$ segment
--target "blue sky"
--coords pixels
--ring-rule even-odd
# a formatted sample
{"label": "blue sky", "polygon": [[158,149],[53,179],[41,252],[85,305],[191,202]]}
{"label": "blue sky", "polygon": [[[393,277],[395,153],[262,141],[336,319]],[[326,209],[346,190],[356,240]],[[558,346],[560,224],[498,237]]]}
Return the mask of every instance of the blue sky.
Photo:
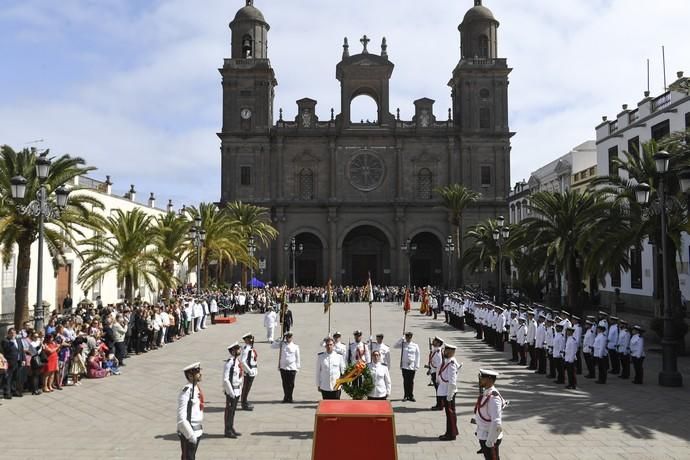
{"label": "blue sky", "polygon": [[[219,143],[215,135],[221,124],[221,92],[218,68],[229,54],[230,36],[228,25],[245,0],[0,0],[0,141],[19,149],[27,142],[42,138],[52,152],[79,155],[98,168],[95,178],[112,175],[116,192],[123,193],[134,183],[142,199],[154,191],[161,205],[171,197],[176,205],[218,200],[220,183]],[[652,4],[643,0],[484,0],[500,22],[499,53],[514,69],[510,79],[510,128],[517,133],[512,142],[512,182],[529,177],[529,173],[593,136],[602,115],[615,116],[623,103],[637,104],[646,86],[645,62],[652,59],[652,94],[662,93],[661,46],[665,44],[669,82],[678,70],[690,71],[690,50],[684,37],[690,5],[686,0],[658,0]],[[277,78],[275,114],[282,106],[286,120],[295,116],[296,100],[306,96],[318,100],[317,114],[326,119],[332,106],[339,113],[339,87],[334,75],[344,35],[350,37],[351,53],[361,50],[358,40],[364,33],[371,37],[370,51],[378,52],[382,36],[387,37],[389,58],[396,66],[391,82],[391,111],[400,106],[402,118],[411,118],[414,100],[425,96],[436,100],[435,115],[444,120],[451,100],[447,82],[459,58],[460,39],[457,27],[473,0],[401,1],[392,2],[309,0],[298,1],[255,0],[270,24],[269,53]]]}

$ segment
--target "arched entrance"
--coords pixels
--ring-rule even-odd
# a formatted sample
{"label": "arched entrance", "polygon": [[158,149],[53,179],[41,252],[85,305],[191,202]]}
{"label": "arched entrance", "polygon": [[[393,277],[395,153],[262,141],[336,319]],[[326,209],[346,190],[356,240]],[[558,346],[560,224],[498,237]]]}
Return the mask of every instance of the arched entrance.
{"label": "arched entrance", "polygon": [[417,245],[417,249],[411,258],[411,281],[413,286],[423,286],[427,285],[436,286],[443,286],[443,258],[444,254],[441,242],[434,234],[427,232],[423,232],[418,234],[412,239],[412,243]]}
{"label": "arched entrance", "polygon": [[296,275],[295,280],[297,286],[320,286],[325,284],[322,278],[323,268],[323,245],[319,237],[311,233],[304,232],[297,234],[295,238],[297,247],[303,245],[303,250],[301,253],[297,252],[295,259],[295,271]]}
{"label": "arched entrance", "polygon": [[342,265],[341,270],[343,283],[347,285],[365,285],[368,275],[370,272],[373,284],[389,284],[391,275],[390,264],[390,244],[384,233],[376,227],[368,225],[364,225],[355,228],[348,233],[342,244]]}

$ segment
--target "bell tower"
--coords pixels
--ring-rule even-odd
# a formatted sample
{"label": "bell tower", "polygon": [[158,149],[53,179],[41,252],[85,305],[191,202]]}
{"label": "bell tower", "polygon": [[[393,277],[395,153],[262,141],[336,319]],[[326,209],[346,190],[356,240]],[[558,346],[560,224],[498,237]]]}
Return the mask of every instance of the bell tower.
{"label": "bell tower", "polygon": [[223,68],[219,69],[222,76],[223,94],[223,123],[222,132],[250,134],[267,133],[273,123],[273,111],[274,89],[277,83],[268,55],[268,32],[270,28],[263,15],[254,5],[254,0],[246,0],[246,5],[238,11],[229,26],[231,30],[231,58],[225,59]]}
{"label": "bell tower", "polygon": [[512,69],[508,68],[506,59],[498,57],[498,46],[497,31],[499,24],[490,9],[482,5],[482,0],[474,0],[474,6],[467,12],[458,28],[461,35],[461,58],[449,83],[452,90],[453,108],[453,116],[456,128],[463,132],[500,133],[508,133],[508,76]]}

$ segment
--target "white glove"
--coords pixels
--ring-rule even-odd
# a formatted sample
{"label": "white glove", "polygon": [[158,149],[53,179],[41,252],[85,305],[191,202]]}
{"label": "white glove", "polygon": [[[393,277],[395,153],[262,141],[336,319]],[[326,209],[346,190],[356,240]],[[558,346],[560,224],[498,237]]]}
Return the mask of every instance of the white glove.
{"label": "white glove", "polygon": [[198,438],[196,436],[192,436],[192,438],[188,439],[188,443],[189,442],[192,444],[197,444]]}

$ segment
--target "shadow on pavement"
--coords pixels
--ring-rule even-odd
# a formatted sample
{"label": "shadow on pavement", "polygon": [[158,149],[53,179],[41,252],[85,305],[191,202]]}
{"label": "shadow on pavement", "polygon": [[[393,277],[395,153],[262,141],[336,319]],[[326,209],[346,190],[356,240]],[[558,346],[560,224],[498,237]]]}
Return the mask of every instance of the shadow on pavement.
{"label": "shadow on pavement", "polygon": [[438,437],[426,437],[422,436],[404,435],[397,435],[397,444],[416,444],[422,442],[427,442],[438,441]]}
{"label": "shadow on pavement", "polygon": [[399,413],[409,413],[426,412],[430,412],[430,409],[426,408],[407,407],[405,406],[399,406],[397,407],[393,407],[394,412]]}
{"label": "shadow on pavement", "polygon": [[254,436],[262,436],[283,437],[287,437],[291,439],[298,440],[307,440],[313,438],[313,432],[309,431],[273,431],[271,432],[252,432],[251,435]]}

